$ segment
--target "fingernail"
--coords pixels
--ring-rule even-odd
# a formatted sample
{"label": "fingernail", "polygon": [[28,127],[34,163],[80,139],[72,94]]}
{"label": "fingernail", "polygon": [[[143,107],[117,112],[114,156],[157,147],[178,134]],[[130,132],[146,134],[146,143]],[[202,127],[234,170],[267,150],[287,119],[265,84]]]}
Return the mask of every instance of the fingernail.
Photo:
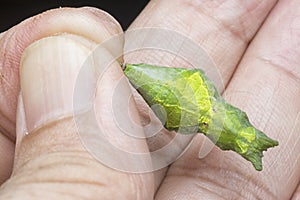
{"label": "fingernail", "polygon": [[[67,117],[72,116],[73,112],[73,93],[76,81],[76,78],[82,66],[85,62],[91,50],[85,45],[69,37],[61,36],[52,36],[40,40],[34,43],[25,50],[22,58],[20,75],[21,93],[23,102],[26,121],[26,128],[29,133],[42,126],[55,120]],[[86,91],[92,91],[92,84],[87,84],[92,81],[91,76],[86,76],[86,81],[81,86],[81,90]],[[86,96],[83,92],[83,99]]]}
{"label": "fingernail", "polygon": [[16,133],[17,139],[16,143],[18,143],[19,138],[22,138],[26,133],[27,135],[27,129],[25,117],[24,106],[22,96],[23,95],[19,94],[18,99],[17,111],[16,118]]}
{"label": "fingernail", "polygon": [[205,158],[210,152],[214,149],[215,145],[211,140],[205,137],[202,137],[202,143],[199,150],[198,154],[198,158],[201,159]]}

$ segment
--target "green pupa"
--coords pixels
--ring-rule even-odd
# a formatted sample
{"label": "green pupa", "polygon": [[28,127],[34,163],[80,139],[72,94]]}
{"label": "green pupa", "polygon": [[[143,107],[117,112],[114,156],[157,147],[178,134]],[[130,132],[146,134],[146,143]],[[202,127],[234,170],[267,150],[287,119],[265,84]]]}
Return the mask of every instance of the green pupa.
{"label": "green pupa", "polygon": [[203,133],[219,147],[223,150],[233,150],[252,163],[255,169],[259,171],[262,170],[262,162],[263,152],[270,148],[278,145],[278,142],[270,138],[261,131],[257,129],[250,123],[246,113],[235,107],[227,103],[218,92],[213,83],[206,76],[202,70],[198,69],[174,68],[144,64],[123,64],[125,74],[131,83],[137,90],[148,104],[153,110],[156,115],[162,122],[165,128],[171,131],[173,130],[181,134],[186,134]]}

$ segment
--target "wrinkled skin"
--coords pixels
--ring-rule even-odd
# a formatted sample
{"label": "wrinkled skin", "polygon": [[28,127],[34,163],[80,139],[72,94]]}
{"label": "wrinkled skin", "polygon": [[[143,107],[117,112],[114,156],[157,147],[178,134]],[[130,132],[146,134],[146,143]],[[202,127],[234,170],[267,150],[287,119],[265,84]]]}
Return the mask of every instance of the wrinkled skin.
{"label": "wrinkled skin", "polygon": [[[0,97],[0,157],[0,177],[3,184],[0,190],[0,199],[100,199],[194,199],[299,199],[300,157],[300,141],[299,134],[300,126],[298,116],[300,109],[300,84],[299,80],[300,68],[299,33],[300,19],[298,15],[300,8],[298,1],[235,1],[153,0],[131,25],[129,29],[145,27],[159,27],[174,30],[188,36],[205,49],[217,66],[226,87],[223,96],[229,102],[245,111],[256,127],[263,130],[272,138],[279,140],[280,146],[265,153],[263,163],[264,169],[261,173],[249,167],[248,163],[232,152],[224,152],[214,147],[204,159],[199,159],[199,146],[208,144],[203,136],[197,135],[190,147],[181,158],[168,167],[151,173],[139,174],[123,173],[109,168],[96,161],[86,151],[77,137],[73,122],[70,118],[58,119],[50,124],[45,123],[32,137],[21,138],[20,131],[22,116],[16,123],[16,113],[22,108],[17,106],[18,94],[20,87],[19,76],[20,62],[24,49],[36,40],[63,32],[78,36],[66,42],[84,49],[91,49],[103,40],[122,31],[118,23],[109,16],[96,9],[57,9],[30,19],[14,27],[0,35],[0,66],[1,74]],[[123,58],[126,63],[153,63],[170,66],[188,66],[176,56],[166,56],[163,52],[148,50],[130,53]],[[106,98],[99,98],[99,115],[105,121],[106,129],[119,136],[107,111],[111,89],[116,77],[122,76],[122,70],[110,70],[100,93]],[[114,137],[116,142],[124,148],[140,150],[144,152],[146,148],[157,149],[173,135],[165,132],[150,140],[134,143],[125,137]],[[144,102],[136,98],[137,111],[134,103],[130,104],[132,118],[140,118],[143,125],[149,120],[148,110],[144,108]],[[27,118],[31,118],[35,113],[25,108]],[[32,80],[42,81],[37,77],[32,72]],[[28,98],[35,95],[27,94]]]}

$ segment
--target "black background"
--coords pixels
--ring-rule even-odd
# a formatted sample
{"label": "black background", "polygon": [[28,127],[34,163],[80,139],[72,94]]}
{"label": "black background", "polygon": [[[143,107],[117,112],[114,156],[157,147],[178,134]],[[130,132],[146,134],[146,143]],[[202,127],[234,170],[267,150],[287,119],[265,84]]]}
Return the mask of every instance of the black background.
{"label": "black background", "polygon": [[0,6],[0,32],[6,30],[22,21],[27,18],[52,8],[65,7],[72,7],[91,6],[99,8],[106,11],[116,18],[125,30],[141,11],[146,5],[150,1],[146,0],[125,0],[121,1],[113,0],[93,0],[79,1],[63,0],[59,1],[51,0],[27,0],[22,1],[10,0],[2,0]]}

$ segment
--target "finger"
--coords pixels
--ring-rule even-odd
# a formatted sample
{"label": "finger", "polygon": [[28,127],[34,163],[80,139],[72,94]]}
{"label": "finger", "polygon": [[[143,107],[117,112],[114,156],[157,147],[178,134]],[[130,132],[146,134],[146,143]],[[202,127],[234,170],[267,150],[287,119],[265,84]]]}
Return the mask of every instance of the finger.
{"label": "finger", "polygon": [[[225,85],[230,77],[248,44],[271,9],[276,1],[263,2],[259,1],[253,1],[246,3],[242,3],[238,1],[226,1],[219,5],[219,2],[201,1],[202,2],[181,0],[171,1],[168,0],[158,1],[153,0],[147,6],[130,27],[128,31],[136,29],[151,27],[154,28],[169,29],[175,32],[178,32],[202,47],[216,64],[223,80]],[[151,62],[158,63],[169,66],[187,65],[187,63],[174,55],[168,55],[163,52],[157,52],[149,53],[142,50],[144,49],[138,49],[138,52],[131,53],[127,51],[126,62]],[[129,47],[131,42],[136,42],[137,38],[133,41],[126,41],[125,50],[130,51]],[[180,55],[181,52],[172,52]],[[174,37],[177,35],[169,35],[169,37]],[[148,38],[150,41],[154,39]],[[183,50],[179,48],[178,51]]]}
{"label": "finger", "polygon": [[[2,127],[0,124],[0,152],[1,160],[0,167],[1,165],[0,172],[0,184],[1,184],[10,176],[12,169],[14,153],[14,140],[6,134],[1,131],[3,130],[1,127]],[[0,72],[0,84],[2,85],[5,80],[3,75]],[[1,42],[3,37],[5,33],[6,32],[4,32],[0,34],[0,44]],[[0,122],[2,118],[3,120],[3,117],[0,117]],[[0,51],[1,53],[1,49],[0,47]],[[1,68],[1,63],[0,65]],[[1,58],[0,61],[1,62]]]}
{"label": "finger", "polygon": [[[19,90],[19,79],[18,74],[21,56],[25,48],[33,42],[44,37],[64,32],[83,36],[98,43],[113,33],[112,31],[118,29],[116,21],[109,16],[112,19],[106,21],[104,26],[99,26],[97,21],[99,17],[107,17],[107,13],[103,12],[100,12],[96,9],[86,7],[84,8],[76,9],[68,8],[52,10],[46,12],[28,19],[17,25],[1,35],[0,48],[0,73],[2,77],[1,79],[0,92],[0,122],[1,132],[14,140],[16,114],[17,98]],[[105,26],[111,26],[112,30],[106,30]]]}
{"label": "finger", "polygon": [[[184,67],[188,66],[193,67],[199,67],[208,71],[215,70],[211,68],[216,66],[218,74],[210,76],[217,85],[221,92],[229,80],[239,60],[246,48],[248,44],[275,3],[277,1],[253,1],[249,2],[231,1],[214,2],[208,1],[190,1],[180,0],[172,1],[164,0],[158,1],[153,0],[148,5],[130,27],[126,34],[125,47],[125,61],[129,63],[138,63],[142,62],[169,66]],[[160,149],[170,143],[172,135],[164,130],[159,134],[154,137],[148,138],[150,149],[153,151]],[[146,136],[149,127],[155,127],[157,123],[154,119],[149,116],[149,110],[141,98],[136,97],[137,104],[141,114],[143,124],[145,127]],[[160,43],[165,43],[165,49],[158,48],[154,49],[145,48],[156,44],[159,48]],[[200,61],[207,58],[212,60],[216,65],[210,65],[209,61]],[[141,31],[149,27],[156,28],[151,31]],[[201,64],[196,66],[189,66],[194,61]],[[220,88],[219,79],[224,83]],[[178,139],[177,143],[181,143],[183,138]],[[157,176],[163,178],[164,172]],[[206,53],[198,55],[204,49]],[[192,52],[191,49],[197,49]]]}
{"label": "finger", "polygon": [[[17,98],[19,91],[19,68],[21,56],[25,48],[34,41],[48,36],[66,32],[77,35],[81,35],[97,43],[108,37],[115,30],[119,29],[119,27],[113,18],[112,18],[105,13],[92,8],[85,8],[75,9],[65,8],[63,9],[51,10],[28,19],[5,32],[0,34],[0,122],[1,146],[0,155],[1,157],[0,184],[10,175],[13,163],[15,135]],[[106,26],[99,26],[98,19],[106,16],[111,19],[104,22]],[[109,31],[103,27],[109,26],[113,28]]]}
{"label": "finger", "polygon": [[[128,104],[127,99],[117,98],[112,101],[115,86],[123,76],[119,65],[116,61],[108,68],[104,70],[96,90],[93,84],[97,81],[96,72],[104,61],[110,61],[111,54],[107,48],[101,48],[94,53],[92,51],[98,43],[80,35],[61,33],[54,36],[46,37],[30,45],[23,54],[21,69],[21,96],[18,107],[17,142],[17,149],[13,175],[10,180],[1,187],[0,197],[14,199],[46,199],[135,199],[139,198],[144,199],[152,198],[153,194],[151,174],[142,175],[123,172],[118,168],[110,168],[116,163],[120,163],[126,169],[130,169],[131,160],[124,158],[119,160],[118,154],[104,147],[116,146],[126,152],[139,151],[147,152],[147,146],[144,140],[134,140],[121,134],[120,130],[113,118],[113,114],[109,105],[114,101],[121,109]],[[93,96],[95,91],[95,110],[96,120],[102,128],[107,131],[102,136],[110,146],[98,146],[100,153],[105,154],[107,159],[114,163],[109,163],[98,158],[96,152],[92,152],[88,142],[93,141],[92,146],[104,141],[97,141],[95,130],[89,126],[90,121],[85,105],[89,106],[86,101]],[[108,39],[114,34],[121,32],[120,26],[105,26],[109,23],[114,23],[109,15],[102,15],[97,18],[97,26],[107,29],[103,35],[96,35],[104,40]],[[139,117],[135,111],[132,100],[130,104],[132,119]],[[122,96],[130,96],[130,89],[122,89]],[[122,42],[114,47],[119,53],[122,49]],[[132,133],[142,134],[142,130],[132,128]],[[80,125],[82,118],[78,115],[84,115],[84,123]],[[98,54],[101,49],[107,54]],[[112,33],[108,37],[104,36],[108,32]],[[76,24],[76,20],[68,22]],[[140,191],[140,187],[148,189]],[[75,94],[82,94],[78,98]],[[119,111],[118,115],[125,115]],[[147,164],[140,161],[140,165]],[[28,131],[25,135],[22,130]]]}
{"label": "finger", "polygon": [[[299,78],[300,70],[298,66],[300,55],[299,47],[299,30],[300,19],[296,17],[300,10],[297,1],[281,1],[274,9],[248,49],[226,91],[225,97],[232,103],[248,113],[250,120],[272,138],[279,140],[279,146],[265,153],[263,160],[263,172],[256,172],[249,163],[234,153],[221,151],[216,149],[211,152],[206,158],[201,160],[197,159],[199,141],[195,143],[188,153],[170,168],[165,183],[157,195],[158,199],[165,199],[164,192],[168,191],[180,198],[187,198],[201,195],[206,198],[218,196],[226,199],[231,198],[262,199],[289,199],[299,181],[300,173],[300,165],[299,148],[300,138],[298,133],[300,128],[299,119],[300,108],[298,102],[300,91],[300,85]],[[181,176],[181,185],[173,184],[178,180]],[[186,165],[187,161],[191,164]]]}

